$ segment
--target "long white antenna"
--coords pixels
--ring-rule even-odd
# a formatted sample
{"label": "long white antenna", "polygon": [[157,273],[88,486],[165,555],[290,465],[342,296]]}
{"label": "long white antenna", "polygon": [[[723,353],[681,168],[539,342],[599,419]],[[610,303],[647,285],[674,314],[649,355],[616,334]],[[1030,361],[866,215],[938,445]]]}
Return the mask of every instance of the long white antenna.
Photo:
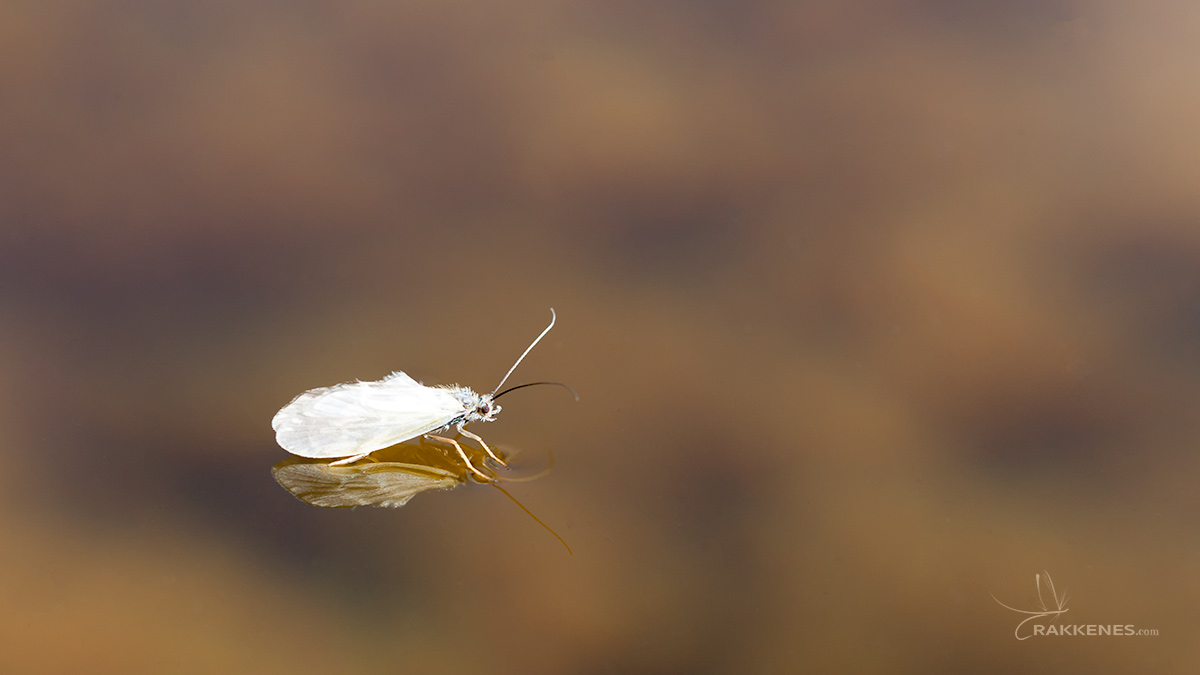
{"label": "long white antenna", "polygon": [[552,318],[550,323],[517,360],[490,395],[494,395],[500,388],[519,364],[539,341],[544,337],[555,324],[556,316],[554,309],[551,307]]}

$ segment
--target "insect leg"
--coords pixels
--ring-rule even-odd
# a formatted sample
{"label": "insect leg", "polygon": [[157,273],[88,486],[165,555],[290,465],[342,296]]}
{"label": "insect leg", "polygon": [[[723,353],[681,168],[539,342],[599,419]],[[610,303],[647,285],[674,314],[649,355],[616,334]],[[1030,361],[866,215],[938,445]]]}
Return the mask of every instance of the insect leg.
{"label": "insect leg", "polygon": [[460,434],[474,440],[481,445],[489,457],[490,457],[501,465],[507,468],[507,464],[498,456],[494,453],[481,437],[466,430],[463,425],[459,425],[457,429]]}
{"label": "insect leg", "polygon": [[439,441],[447,443],[453,446],[457,451],[465,463],[468,469],[480,477],[486,482],[491,483],[493,479],[480,471],[473,465],[464,451],[458,442],[452,439],[447,438],[426,433],[425,438]]}
{"label": "insect leg", "polygon": [[348,464],[352,463],[356,461],[364,458],[371,454],[369,452],[361,454],[338,460],[334,462],[329,463],[329,466],[336,466]]}

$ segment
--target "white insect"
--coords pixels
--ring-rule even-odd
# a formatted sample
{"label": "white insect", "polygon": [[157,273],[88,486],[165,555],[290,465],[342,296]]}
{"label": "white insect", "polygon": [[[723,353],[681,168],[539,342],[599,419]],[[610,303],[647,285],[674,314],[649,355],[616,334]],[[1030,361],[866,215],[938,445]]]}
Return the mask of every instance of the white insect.
{"label": "white insect", "polygon": [[470,470],[486,480],[492,480],[473,465],[457,441],[430,434],[454,426],[459,434],[477,441],[494,461],[506,465],[480,437],[464,429],[469,422],[492,422],[502,408],[493,402],[497,392],[523,359],[554,325],[556,316],[552,307],[552,321],[516,361],[495,389],[486,394],[479,394],[468,388],[455,385],[424,386],[402,372],[394,372],[380,381],[347,383],[313,389],[300,394],[274,416],[272,424],[278,444],[293,455],[321,459],[344,458],[330,465],[347,464],[363,458],[375,451],[421,436],[453,445]]}

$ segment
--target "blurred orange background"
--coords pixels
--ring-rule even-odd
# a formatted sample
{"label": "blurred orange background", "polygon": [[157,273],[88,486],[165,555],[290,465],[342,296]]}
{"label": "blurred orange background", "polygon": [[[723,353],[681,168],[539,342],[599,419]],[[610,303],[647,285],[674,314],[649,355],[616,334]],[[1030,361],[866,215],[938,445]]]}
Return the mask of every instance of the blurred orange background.
{"label": "blurred orange background", "polygon": [[[1180,1],[520,2],[326,0],[15,2],[0,4],[0,673],[730,673],[1195,672],[1199,668],[1200,470],[1200,4]],[[553,306],[559,322],[510,381],[560,380],[579,390],[581,402],[550,386],[512,394],[497,422],[471,428],[536,471],[554,451],[555,472],[510,490],[572,545],[574,556],[500,495],[480,485],[418,496],[402,509],[323,510],[298,502],[273,482],[272,414],[302,390],[402,370],[427,383],[458,383],[488,392],[546,322]],[[1021,616],[996,604],[1036,608],[1034,575],[1045,570],[1070,597],[1062,623],[1135,625],[1158,636],[1014,638]]]}

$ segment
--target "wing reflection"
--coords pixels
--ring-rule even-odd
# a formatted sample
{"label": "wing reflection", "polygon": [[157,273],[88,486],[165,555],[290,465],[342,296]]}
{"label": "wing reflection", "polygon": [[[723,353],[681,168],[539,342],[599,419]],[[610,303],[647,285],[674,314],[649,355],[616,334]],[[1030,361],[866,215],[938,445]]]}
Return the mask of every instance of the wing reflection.
{"label": "wing reflection", "polygon": [[[454,488],[469,481],[485,482],[470,471],[454,449],[422,438],[419,443],[405,443],[378,451],[354,464],[330,466],[330,460],[315,459],[292,456],[275,465],[272,470],[275,480],[296,498],[311,505],[330,508],[366,506],[400,507],[421,492]],[[482,450],[461,444],[471,463],[494,481],[496,476],[491,460]],[[504,459],[504,452],[495,450]]]}

